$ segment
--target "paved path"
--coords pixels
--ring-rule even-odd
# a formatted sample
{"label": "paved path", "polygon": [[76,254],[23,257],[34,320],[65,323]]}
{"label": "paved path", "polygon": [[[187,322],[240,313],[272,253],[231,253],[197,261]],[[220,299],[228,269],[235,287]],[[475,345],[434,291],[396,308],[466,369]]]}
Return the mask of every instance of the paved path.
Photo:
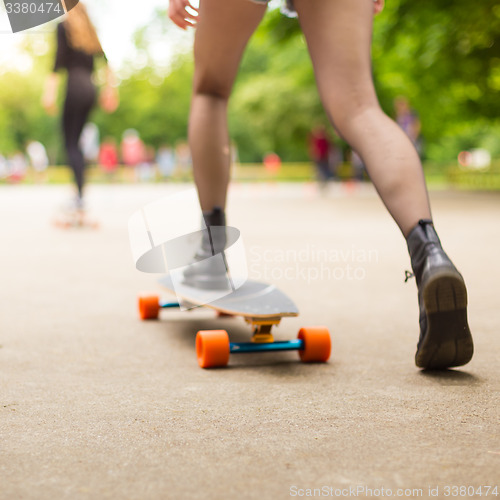
{"label": "paved path", "polygon": [[297,301],[302,316],[284,321],[278,330],[278,338],[293,338],[301,325],[326,324],[333,335],[333,358],[327,365],[301,365],[293,352],[232,358],[230,369],[203,371],[195,364],[194,337],[196,330],[224,326],[239,340],[245,339],[246,328],[238,319],[215,320],[208,310],[186,313],[167,311],[160,322],[139,322],[135,304],[137,291],[156,288],[154,276],[138,273],[133,266],[127,235],[128,216],[147,203],[181,187],[156,186],[91,186],[89,200],[101,222],[100,230],[60,231],[49,224],[56,207],[65,199],[66,187],[0,187],[0,499],[286,499],[291,495],[330,493],[373,498],[390,488],[394,498],[401,488],[423,489],[420,498],[428,498],[430,487],[459,486],[500,485],[499,391],[500,361],[499,312],[500,270],[496,263],[500,241],[500,195],[450,192],[432,192],[435,221],[446,248],[466,278],[470,297],[470,322],[477,350],[473,361],[461,370],[427,374],[416,369],[413,360],[418,333],[415,282],[403,283],[404,270],[410,268],[404,241],[370,186],[355,191],[334,185],[322,196],[313,185],[236,185],[230,199],[230,221],[241,229],[246,245],[251,277],[272,280]]}

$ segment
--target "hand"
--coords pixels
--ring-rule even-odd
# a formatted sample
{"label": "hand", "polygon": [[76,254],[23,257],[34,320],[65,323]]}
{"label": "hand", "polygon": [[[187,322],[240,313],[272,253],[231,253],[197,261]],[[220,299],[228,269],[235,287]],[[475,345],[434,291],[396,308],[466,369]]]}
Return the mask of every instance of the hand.
{"label": "hand", "polygon": [[101,108],[107,113],[113,113],[118,108],[119,102],[118,92],[115,88],[111,86],[107,86],[107,87],[103,89],[100,95],[100,100],[99,98]]}
{"label": "hand", "polygon": [[57,73],[53,72],[47,77],[44,90],[41,101],[42,106],[49,115],[53,116],[58,112],[57,105],[57,97],[60,77]]}
{"label": "hand", "polygon": [[56,115],[58,110],[57,109],[56,101],[55,97],[45,94],[42,98],[42,105],[48,115],[52,116]]}
{"label": "hand", "polygon": [[170,0],[168,10],[168,15],[171,20],[179,27],[184,30],[189,27],[196,27],[197,22],[199,10],[192,5],[189,0]]}
{"label": "hand", "polygon": [[385,4],[385,0],[374,0],[374,14],[376,15],[380,13],[383,9]]}

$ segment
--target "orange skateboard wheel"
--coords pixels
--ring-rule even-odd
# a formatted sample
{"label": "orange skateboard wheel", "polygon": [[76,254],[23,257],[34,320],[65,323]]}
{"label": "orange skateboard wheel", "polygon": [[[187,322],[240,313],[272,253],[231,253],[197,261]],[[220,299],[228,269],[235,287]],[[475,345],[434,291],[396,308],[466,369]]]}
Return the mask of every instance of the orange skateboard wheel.
{"label": "orange skateboard wheel", "polygon": [[158,319],[160,307],[159,302],[159,297],[156,295],[149,295],[143,294],[138,297],[138,306],[140,318],[143,320],[152,319]]}
{"label": "orange skateboard wheel", "polygon": [[197,358],[199,366],[203,368],[218,367],[222,367],[227,365],[229,361],[230,348],[229,337],[225,330],[210,330],[206,331],[198,331],[196,338],[196,348]]}
{"label": "orange skateboard wheel", "polygon": [[304,348],[298,351],[302,362],[325,362],[329,359],[331,351],[331,340],[329,332],[327,328],[323,326],[315,326],[313,327],[309,327],[301,328],[298,334],[298,339],[302,340],[304,344]]}

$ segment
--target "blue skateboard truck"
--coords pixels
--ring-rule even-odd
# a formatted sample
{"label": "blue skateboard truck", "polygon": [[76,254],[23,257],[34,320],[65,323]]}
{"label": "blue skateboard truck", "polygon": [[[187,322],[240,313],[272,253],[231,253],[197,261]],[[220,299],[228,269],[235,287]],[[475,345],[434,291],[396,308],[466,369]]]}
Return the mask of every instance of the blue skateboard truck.
{"label": "blue skateboard truck", "polygon": [[[226,330],[199,330],[196,336],[196,349],[198,364],[203,368],[222,367],[228,365],[230,354],[285,351],[297,350],[302,362],[327,362],[331,352],[331,338],[328,330],[324,325],[300,328],[296,339],[285,341],[275,341],[271,329],[278,325],[283,317],[293,317],[299,314],[296,306],[286,295],[274,286],[254,281],[247,281],[239,288],[207,304],[202,301],[199,291],[186,285],[174,285],[169,275],[160,280],[160,284],[169,291],[176,294],[183,304],[188,303],[194,307],[206,307],[214,310],[220,316],[241,316],[251,328],[252,333],[250,342],[230,342],[229,336]],[[140,319],[158,319],[161,309],[181,308],[179,300],[172,302],[162,300],[156,294],[141,294],[138,301]]]}

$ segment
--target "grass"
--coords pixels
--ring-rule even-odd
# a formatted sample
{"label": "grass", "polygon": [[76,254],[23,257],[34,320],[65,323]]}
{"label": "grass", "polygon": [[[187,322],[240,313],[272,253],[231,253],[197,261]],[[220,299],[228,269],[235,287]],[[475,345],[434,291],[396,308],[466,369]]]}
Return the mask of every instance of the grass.
{"label": "grass", "polygon": [[[455,164],[424,163],[424,171],[429,186],[436,189],[450,187],[455,187],[461,189],[484,190],[500,190],[500,161],[496,161],[488,170],[484,171],[463,170]],[[283,163],[280,168],[275,171],[267,170],[263,164],[238,164],[233,167],[233,179],[238,182],[304,182],[317,179],[314,166],[310,161],[302,163]],[[106,173],[96,166],[92,166],[88,168],[87,178],[89,183],[101,184],[116,183],[157,182],[192,182],[192,175],[190,171],[176,170],[172,176],[166,179],[161,177],[157,169],[153,168],[149,176],[141,180],[140,173],[132,168],[121,166],[112,174]],[[67,184],[72,182],[72,175],[68,168],[61,166],[54,166],[48,168],[42,182],[53,184]],[[346,181],[352,177],[352,168],[347,162],[339,167],[339,178]],[[41,181],[30,171],[20,182],[27,184],[34,184]],[[1,179],[0,184],[15,182],[12,180]]]}

